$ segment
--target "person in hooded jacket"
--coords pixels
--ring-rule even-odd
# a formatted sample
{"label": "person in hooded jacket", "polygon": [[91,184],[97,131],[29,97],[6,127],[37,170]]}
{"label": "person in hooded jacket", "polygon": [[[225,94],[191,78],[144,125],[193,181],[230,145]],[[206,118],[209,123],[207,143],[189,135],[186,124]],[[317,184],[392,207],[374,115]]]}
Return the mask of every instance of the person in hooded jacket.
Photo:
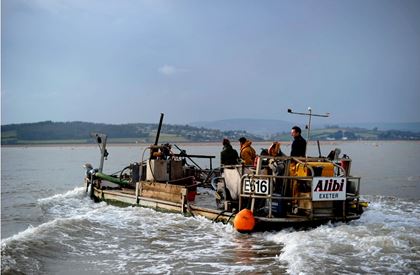
{"label": "person in hooded jacket", "polygon": [[229,139],[225,139],[227,138],[223,139],[223,149],[221,152],[221,164],[224,165],[236,165],[240,162],[238,161],[239,159],[238,152],[234,149],[230,143]]}
{"label": "person in hooded jacket", "polygon": [[242,137],[239,139],[240,145],[240,156],[243,161],[244,164],[247,165],[253,165],[256,157],[256,153],[255,149],[251,146],[252,142],[244,137]]}
{"label": "person in hooded jacket", "polygon": [[269,148],[268,151],[268,155],[275,157],[280,156],[285,156],[285,155],[281,150],[281,146],[280,142],[276,141],[275,140]]}

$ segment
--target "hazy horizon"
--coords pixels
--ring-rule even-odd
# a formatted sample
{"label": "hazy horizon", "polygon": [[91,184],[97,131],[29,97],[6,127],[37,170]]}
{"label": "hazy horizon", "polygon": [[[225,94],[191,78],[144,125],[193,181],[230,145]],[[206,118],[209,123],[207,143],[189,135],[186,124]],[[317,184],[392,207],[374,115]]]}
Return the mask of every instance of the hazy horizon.
{"label": "hazy horizon", "polygon": [[126,123],[157,123],[161,112],[165,113],[165,123],[183,125],[198,121],[210,121],[239,118],[276,119],[302,124],[307,119],[287,114],[287,108],[304,113],[310,105],[315,113],[332,113],[329,119],[314,119],[319,124],[356,123],[413,123],[420,121],[420,1],[363,0],[347,1],[194,1],[184,0],[168,1],[32,0],[2,0],[1,4],[2,50],[1,124],[28,123],[50,120],[63,122],[76,121],[119,124]]}
{"label": "hazy horizon", "polygon": [[[254,120],[257,121],[261,120],[266,121],[280,121],[290,123],[295,123],[298,121],[303,123],[307,123],[308,118],[292,119],[288,120],[284,119],[268,118],[231,118],[212,120],[204,120],[196,121],[180,122],[176,123],[164,122],[168,118],[165,116],[162,124],[181,125],[191,125],[199,123],[212,123],[222,121],[233,121],[237,120],[244,121],[248,120],[250,121]],[[84,120],[58,120],[48,119],[35,121],[23,122],[1,123],[1,125],[20,124],[24,124],[39,123],[49,121],[56,123],[84,122],[87,123],[110,124],[134,124],[138,123],[151,124],[159,124],[159,117],[154,121],[143,121],[121,122],[114,122],[116,123],[108,122],[103,122]],[[332,122],[323,120],[319,121],[313,118],[311,123],[319,126],[326,125],[324,126],[339,125],[346,125],[373,124],[419,124],[420,120],[416,121],[400,122],[375,121],[359,122]]]}

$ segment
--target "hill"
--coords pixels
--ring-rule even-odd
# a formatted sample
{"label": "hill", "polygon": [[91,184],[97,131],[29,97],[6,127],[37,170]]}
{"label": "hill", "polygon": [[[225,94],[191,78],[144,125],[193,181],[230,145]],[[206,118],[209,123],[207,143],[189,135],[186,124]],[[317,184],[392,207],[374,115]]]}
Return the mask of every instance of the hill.
{"label": "hill", "polygon": [[212,129],[218,129],[224,131],[230,130],[239,129],[246,131],[255,135],[263,136],[267,136],[272,134],[285,132],[289,132],[294,123],[282,120],[270,119],[247,119],[231,119],[212,121],[205,121],[193,122],[189,124],[196,127],[202,127]]}
{"label": "hill", "polygon": [[373,129],[377,129],[383,131],[393,130],[398,131],[407,131],[416,133],[420,133],[420,122],[402,123],[387,123],[381,122],[383,123],[340,123],[339,125],[342,127],[356,128]]}
{"label": "hill", "polygon": [[[420,133],[416,133],[408,131],[404,131],[392,130],[382,131],[375,128],[371,130],[369,129],[359,128],[341,127],[343,128],[335,127],[329,127],[321,129],[315,129],[311,131],[311,140],[420,140]],[[287,133],[283,133],[281,134],[275,134],[271,136],[271,140],[290,140],[290,135]],[[307,132],[303,131],[302,135],[306,138]]]}
{"label": "hill", "polygon": [[[36,123],[14,124],[1,126],[2,139],[1,140],[2,144],[34,144],[67,143],[92,143],[93,139],[89,136],[93,132],[99,132],[107,134],[109,142],[114,143],[126,143],[137,142],[154,143],[158,124],[137,123],[117,125],[85,122],[59,122],[45,121]],[[171,125],[163,124],[159,142],[215,142],[220,141],[225,137],[235,140],[242,136],[246,136],[254,140],[260,140],[262,139],[243,130],[231,131],[224,131],[213,129],[209,129],[194,127],[186,125]]]}
{"label": "hill", "polygon": [[[119,124],[121,125],[83,122],[59,122],[45,121],[36,123],[14,124],[1,126],[1,141],[2,145],[25,144],[48,144],[93,143],[93,139],[89,136],[93,132],[100,132],[108,135],[108,143],[154,143],[158,124],[145,123]],[[289,130],[293,124],[274,120],[266,120],[266,123],[262,123],[251,133],[251,125],[255,125],[258,120],[236,120],[234,125],[231,120],[220,124],[220,129],[212,129],[201,127],[195,127],[187,125],[163,125],[160,137],[159,143],[172,142],[219,142],[226,137],[236,142],[240,136],[245,136],[253,141],[272,140],[291,141]],[[335,125],[320,129],[312,129],[311,134],[311,140],[420,140],[420,132],[393,130],[381,130],[377,128],[369,129],[354,127],[341,127]],[[267,130],[274,125],[278,125],[277,132],[271,133]],[[218,122],[214,122],[208,126],[216,127]],[[265,135],[254,134],[257,132],[262,133],[266,130]],[[306,137],[306,132],[303,128],[303,137]],[[227,127],[231,127],[237,130],[231,130]]]}
{"label": "hill", "polygon": [[[291,128],[296,123],[283,120],[271,119],[245,119],[231,119],[211,121],[201,121],[188,123],[191,125],[197,127],[202,127],[212,129],[218,129],[223,131],[235,129],[241,129],[253,134],[266,138],[272,135],[277,135],[280,133],[289,133]],[[382,122],[374,123],[336,123],[329,125],[326,123],[322,123],[316,120],[312,125],[313,129],[335,128],[350,129],[369,129],[383,131],[395,131],[420,133],[420,122],[406,123],[380,123]],[[305,125],[299,125],[303,128]]]}

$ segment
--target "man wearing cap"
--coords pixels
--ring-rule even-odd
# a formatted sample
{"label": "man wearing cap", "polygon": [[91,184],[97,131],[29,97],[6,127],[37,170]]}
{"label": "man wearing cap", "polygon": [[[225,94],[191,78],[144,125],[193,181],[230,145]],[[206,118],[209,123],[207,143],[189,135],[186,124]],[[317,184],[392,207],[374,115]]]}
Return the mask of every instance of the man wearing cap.
{"label": "man wearing cap", "polygon": [[243,161],[244,164],[247,165],[253,165],[256,157],[256,153],[253,147],[251,146],[252,142],[244,137],[242,137],[239,139],[240,145],[240,156]]}
{"label": "man wearing cap", "polygon": [[221,152],[221,164],[224,165],[237,165],[238,163],[239,158],[238,153],[231,145],[229,140],[226,138],[224,139],[223,140],[223,149]]}

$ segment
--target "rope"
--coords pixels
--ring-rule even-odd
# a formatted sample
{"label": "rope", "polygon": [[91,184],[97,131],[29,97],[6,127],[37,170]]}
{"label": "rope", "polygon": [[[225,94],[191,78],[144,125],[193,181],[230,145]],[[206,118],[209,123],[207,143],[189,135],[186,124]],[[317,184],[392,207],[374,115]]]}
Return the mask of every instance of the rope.
{"label": "rope", "polygon": [[224,213],[228,211],[226,210],[224,210],[220,212],[216,217],[216,218],[212,220],[213,223],[217,221],[217,219]]}
{"label": "rope", "polygon": [[234,209],[232,212],[232,213],[228,219],[226,223],[227,224],[228,224],[230,220],[233,216],[234,215],[238,212]]}

